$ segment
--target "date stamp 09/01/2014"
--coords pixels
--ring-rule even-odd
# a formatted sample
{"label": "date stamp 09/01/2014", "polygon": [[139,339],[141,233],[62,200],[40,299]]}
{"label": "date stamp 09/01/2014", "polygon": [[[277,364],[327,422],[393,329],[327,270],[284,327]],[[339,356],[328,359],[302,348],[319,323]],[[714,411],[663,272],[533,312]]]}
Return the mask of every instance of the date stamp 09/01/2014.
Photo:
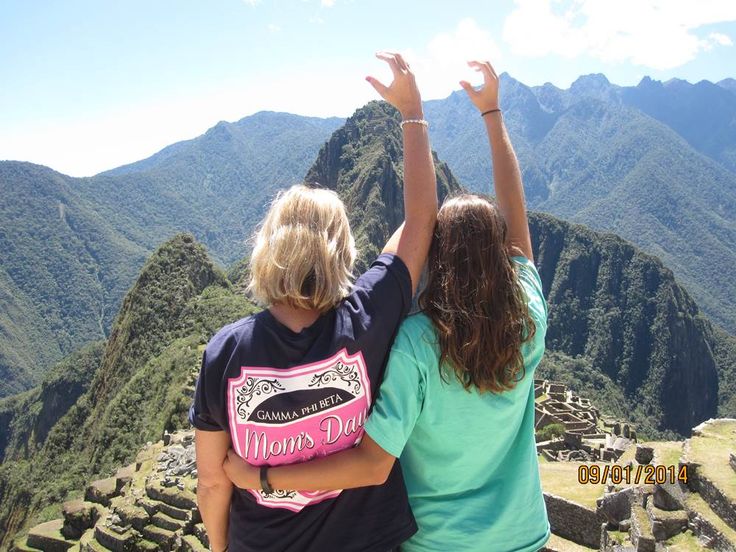
{"label": "date stamp 09/01/2014", "polygon": [[678,466],[670,465],[627,465],[623,466],[615,464],[611,465],[581,464],[578,468],[578,484],[642,484],[687,483],[687,464]]}

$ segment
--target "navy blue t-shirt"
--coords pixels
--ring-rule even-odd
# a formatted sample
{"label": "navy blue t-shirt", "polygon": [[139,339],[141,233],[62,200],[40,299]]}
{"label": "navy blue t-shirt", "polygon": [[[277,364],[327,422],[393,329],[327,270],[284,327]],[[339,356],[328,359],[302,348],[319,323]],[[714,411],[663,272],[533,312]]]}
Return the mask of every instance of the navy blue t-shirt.
{"label": "navy blue t-shirt", "polygon": [[[381,382],[390,347],[400,322],[411,306],[411,279],[406,265],[396,255],[382,254],[356,282],[350,295],[308,327],[296,333],[280,323],[266,310],[222,328],[207,344],[189,418],[197,429],[230,432],[233,449],[250,464],[275,466],[303,461],[353,447],[363,435],[363,426]],[[352,552],[385,552],[409,538],[418,530],[409,506],[401,470],[397,461],[385,485],[338,491],[316,492],[277,490],[270,494],[257,490],[234,490],[231,502],[229,548],[231,552],[335,551]]]}

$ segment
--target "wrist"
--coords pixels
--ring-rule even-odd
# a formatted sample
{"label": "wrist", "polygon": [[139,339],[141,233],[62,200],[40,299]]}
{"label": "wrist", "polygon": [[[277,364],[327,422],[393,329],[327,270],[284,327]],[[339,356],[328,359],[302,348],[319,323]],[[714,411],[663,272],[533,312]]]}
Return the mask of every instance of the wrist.
{"label": "wrist", "polygon": [[420,104],[419,106],[412,107],[405,109],[399,110],[401,115],[402,120],[413,119],[423,119],[424,117],[423,110]]}

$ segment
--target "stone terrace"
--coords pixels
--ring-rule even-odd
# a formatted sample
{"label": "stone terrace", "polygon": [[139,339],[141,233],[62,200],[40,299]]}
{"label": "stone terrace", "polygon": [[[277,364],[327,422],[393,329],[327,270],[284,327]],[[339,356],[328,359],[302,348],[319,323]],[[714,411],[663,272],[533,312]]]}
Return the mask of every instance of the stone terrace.
{"label": "stone terrace", "polygon": [[636,440],[636,431],[627,423],[602,418],[597,408],[588,399],[577,396],[563,383],[539,379],[535,379],[535,430],[540,430],[552,424],[561,424],[564,428],[564,438],[538,442],[537,451],[547,460],[613,461],[619,458]]}
{"label": "stone terrace", "polygon": [[193,432],[178,432],[172,435],[164,434],[164,440],[154,445],[149,444],[139,454],[134,464],[121,469],[112,477],[92,482],[88,485],[83,499],[68,502],[63,505],[63,518],[38,525],[30,530],[27,536],[14,544],[13,551],[42,551],[51,552],[78,551],[83,552],[190,551],[208,551],[208,540],[196,506],[196,471],[193,440]]}
{"label": "stone terrace", "polygon": [[[543,550],[550,552],[580,552],[584,550],[600,550],[608,552],[684,552],[707,549],[725,552],[736,552],[736,461],[736,419],[709,420],[694,429],[692,438],[684,442],[640,443],[621,456],[617,462],[539,462],[543,488],[553,536]],[[133,464],[121,469],[112,477],[89,483],[83,499],[64,503],[62,518],[38,525],[12,546],[11,551],[84,552],[207,551],[208,542],[196,505],[196,475],[192,432],[178,432],[143,448]],[[687,480],[643,482],[631,482],[586,484],[578,482],[578,468],[591,465],[627,468],[635,475],[637,468],[661,466],[663,475],[670,465],[678,475],[683,466],[687,471]]]}

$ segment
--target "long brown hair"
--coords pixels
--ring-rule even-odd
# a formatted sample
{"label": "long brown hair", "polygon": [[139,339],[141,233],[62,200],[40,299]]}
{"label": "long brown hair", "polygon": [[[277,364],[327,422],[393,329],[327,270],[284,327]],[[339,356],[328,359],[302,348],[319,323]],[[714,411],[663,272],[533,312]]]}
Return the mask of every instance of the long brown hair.
{"label": "long brown hair", "polygon": [[507,230],[505,220],[491,201],[478,195],[462,194],[447,200],[439,211],[433,239],[428,258],[428,277],[426,286],[419,298],[419,305],[432,321],[437,332],[441,351],[440,362],[441,373],[445,364],[453,369],[458,379],[467,390],[475,386],[481,391],[500,392],[512,389],[525,374],[521,346],[535,334],[536,327],[529,313],[524,293],[517,278],[506,240]]}

